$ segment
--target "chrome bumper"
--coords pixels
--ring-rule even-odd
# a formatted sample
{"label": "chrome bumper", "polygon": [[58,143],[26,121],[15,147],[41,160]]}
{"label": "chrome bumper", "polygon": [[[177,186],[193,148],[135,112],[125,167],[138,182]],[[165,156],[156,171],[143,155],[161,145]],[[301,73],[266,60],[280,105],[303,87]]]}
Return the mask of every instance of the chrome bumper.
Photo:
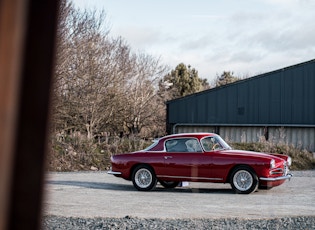
{"label": "chrome bumper", "polygon": [[122,173],[121,172],[117,172],[110,170],[106,173],[113,175],[121,175]]}
{"label": "chrome bumper", "polygon": [[258,179],[265,181],[273,181],[284,180],[288,179],[290,180],[293,175],[291,174],[287,174],[286,176],[282,176],[273,178],[269,178],[261,177]]}

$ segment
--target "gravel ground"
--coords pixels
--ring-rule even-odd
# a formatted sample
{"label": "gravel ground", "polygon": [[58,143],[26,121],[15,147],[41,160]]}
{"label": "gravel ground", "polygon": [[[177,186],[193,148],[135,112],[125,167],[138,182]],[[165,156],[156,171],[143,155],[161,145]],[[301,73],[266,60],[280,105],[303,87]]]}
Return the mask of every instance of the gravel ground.
{"label": "gravel ground", "polygon": [[86,229],[137,229],[141,230],[148,229],[169,229],[167,230],[176,229],[184,230],[197,229],[228,229],[232,230],[255,229],[266,229],[271,230],[275,229],[280,230],[284,229],[286,230],[297,229],[310,230],[315,229],[315,217],[308,217],[304,216],[298,217],[284,218],[248,220],[244,219],[230,219],[226,218],[222,219],[146,219],[134,218],[127,216],[124,218],[71,218],[52,216],[46,216],[43,221],[43,229],[73,229],[77,230]]}
{"label": "gravel ground", "polygon": [[[132,214],[120,218],[112,217],[80,217],[58,216],[50,213],[45,213],[42,222],[42,229],[46,230],[55,229],[75,229],[73,230],[82,229],[131,229],[192,229],[236,229],[240,230],[245,229],[275,229],[279,230],[284,229],[292,229],[315,230],[315,214],[307,216],[302,214],[301,216],[289,216],[287,217],[283,216],[267,218],[260,218],[256,219],[250,218],[239,218],[241,217],[233,218],[141,218],[137,217]],[[294,177],[315,177],[315,170],[311,170],[309,171],[293,171]],[[314,199],[311,197],[310,201]]]}

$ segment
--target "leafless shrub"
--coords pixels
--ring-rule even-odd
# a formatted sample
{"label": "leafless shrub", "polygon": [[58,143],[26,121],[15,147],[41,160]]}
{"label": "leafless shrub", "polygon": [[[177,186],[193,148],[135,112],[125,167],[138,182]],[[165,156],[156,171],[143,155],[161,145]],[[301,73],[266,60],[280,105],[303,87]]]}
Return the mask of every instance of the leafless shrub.
{"label": "leafless shrub", "polygon": [[296,170],[301,170],[314,169],[315,167],[315,160],[313,157],[312,153],[304,149],[297,148],[292,145],[286,144],[282,141],[277,142],[267,141],[266,142],[265,138],[260,138],[260,142],[250,143],[231,143],[232,148],[258,152],[273,153],[284,154],[288,155],[293,158],[292,159],[292,165],[291,169]]}
{"label": "leafless shrub", "polygon": [[76,137],[71,136],[67,136],[64,140],[61,141],[54,137],[51,141],[51,145],[52,147],[49,154],[47,170],[52,171],[68,171],[91,170],[91,168],[99,170],[108,170],[110,166],[110,157],[113,155],[144,149],[146,147],[151,144],[151,142],[137,137],[137,136],[119,138],[121,137],[110,137],[107,142],[95,143],[91,144],[91,141],[89,139],[77,141]]}

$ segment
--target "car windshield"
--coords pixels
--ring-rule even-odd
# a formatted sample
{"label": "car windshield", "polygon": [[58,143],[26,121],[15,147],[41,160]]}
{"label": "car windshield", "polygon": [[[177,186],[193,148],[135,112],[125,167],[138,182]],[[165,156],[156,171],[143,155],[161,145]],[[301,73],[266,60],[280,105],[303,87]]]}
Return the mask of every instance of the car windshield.
{"label": "car windshield", "polygon": [[223,149],[233,149],[219,136],[208,136],[210,137],[206,137],[201,140],[202,145],[205,151],[211,151]]}

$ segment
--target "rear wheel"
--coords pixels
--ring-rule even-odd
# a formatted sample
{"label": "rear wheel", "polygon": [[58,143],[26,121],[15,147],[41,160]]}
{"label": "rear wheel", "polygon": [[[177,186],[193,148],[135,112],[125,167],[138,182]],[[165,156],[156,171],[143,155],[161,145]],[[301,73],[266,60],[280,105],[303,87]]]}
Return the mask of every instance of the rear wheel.
{"label": "rear wheel", "polygon": [[178,186],[180,182],[174,181],[165,181],[159,180],[159,182],[163,187],[168,188],[174,188]]}
{"label": "rear wheel", "polygon": [[258,178],[256,174],[253,170],[248,167],[244,166],[240,166],[236,168],[235,168],[231,174],[231,176],[230,180],[231,186],[236,193],[243,194],[249,194],[257,190],[258,184]]}
{"label": "rear wheel", "polygon": [[155,174],[152,168],[147,165],[138,165],[134,170],[132,176],[132,181],[135,188],[140,191],[148,191],[154,188],[155,188],[157,181]]}

